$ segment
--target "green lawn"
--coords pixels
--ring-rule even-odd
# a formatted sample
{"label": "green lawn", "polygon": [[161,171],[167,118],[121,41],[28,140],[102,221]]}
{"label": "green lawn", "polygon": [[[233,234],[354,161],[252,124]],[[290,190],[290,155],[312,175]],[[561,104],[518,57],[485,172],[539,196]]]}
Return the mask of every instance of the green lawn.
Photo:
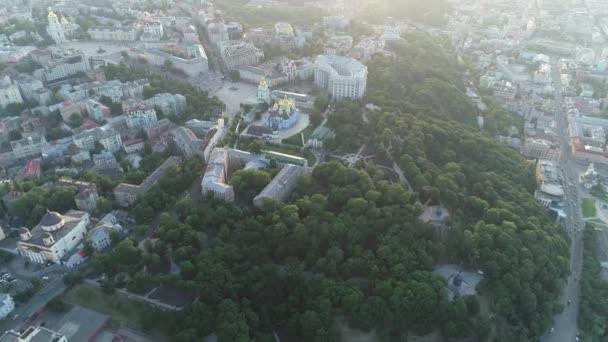
{"label": "green lawn", "polygon": [[301,152],[299,148],[295,147],[284,146],[266,143],[264,147],[264,150],[272,151],[302,157],[304,157],[303,153]]}
{"label": "green lawn", "polygon": [[293,145],[301,147],[302,143],[301,134],[305,135],[304,136],[304,142],[306,142],[310,137],[314,131],[316,127],[313,126],[313,125],[309,125],[301,131],[287,138],[282,140],[282,143],[287,144]]}
{"label": "green lawn", "polygon": [[588,197],[587,198],[583,198],[582,203],[582,212],[584,217],[592,217],[596,216],[596,211],[595,202],[592,198]]}
{"label": "green lawn", "polygon": [[141,322],[146,316],[147,311],[154,310],[147,305],[124,297],[118,294],[106,295],[98,288],[88,284],[80,284],[65,293],[64,300],[69,303],[83,306],[110,316],[112,320],[120,325],[136,329],[141,329]]}

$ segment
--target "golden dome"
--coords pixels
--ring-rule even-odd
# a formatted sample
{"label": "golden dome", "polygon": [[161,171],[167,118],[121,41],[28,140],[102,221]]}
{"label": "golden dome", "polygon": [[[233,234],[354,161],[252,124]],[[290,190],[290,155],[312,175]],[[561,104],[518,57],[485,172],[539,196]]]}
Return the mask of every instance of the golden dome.
{"label": "golden dome", "polygon": [[48,18],[51,19],[56,19],[57,17],[57,16],[53,11],[49,9],[49,11]]}
{"label": "golden dome", "polygon": [[268,85],[264,77],[262,77],[259,83],[259,86],[263,87],[267,87]]}

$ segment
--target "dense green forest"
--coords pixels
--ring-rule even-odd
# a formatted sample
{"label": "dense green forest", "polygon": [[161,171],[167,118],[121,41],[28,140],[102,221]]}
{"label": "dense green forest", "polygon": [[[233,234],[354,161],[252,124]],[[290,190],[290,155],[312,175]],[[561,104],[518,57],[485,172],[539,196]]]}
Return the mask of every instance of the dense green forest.
{"label": "dense green forest", "polygon": [[[549,219],[546,213],[531,195],[536,185],[533,172],[534,166],[509,148],[480,133],[471,124],[475,112],[472,105],[462,92],[462,82],[465,72],[464,68],[442,48],[443,41],[417,34],[408,36],[392,47],[398,58],[375,57],[370,64],[369,99],[384,109],[367,114],[369,125],[361,121],[355,127],[359,136],[369,136],[377,150],[388,150],[395,161],[399,163],[422,201],[430,198],[447,206],[454,215],[449,237],[446,242],[446,254],[459,259],[466,264],[481,268],[486,273],[483,288],[491,301],[493,310],[499,317],[497,326],[498,338],[507,341],[535,340],[549,323],[554,312],[560,309],[554,302],[567,274],[567,244],[560,231]],[[339,129],[337,141],[341,141]]]}
{"label": "dense green forest", "polygon": [[597,248],[597,233],[593,224],[587,224],[584,231],[584,244],[583,269],[581,277],[581,300],[578,319],[578,323],[581,330],[582,341],[586,342],[605,341],[608,339],[608,322],[606,318],[608,315],[608,282],[602,278],[600,264],[596,256]]}
{"label": "dense green forest", "polygon": [[[438,331],[448,340],[491,337],[496,341],[534,341],[550,325],[553,314],[561,309],[555,302],[568,271],[568,245],[561,232],[532,194],[535,188],[534,165],[488,135],[478,132],[474,125],[475,108],[463,93],[464,68],[447,51],[443,41],[413,34],[392,47],[396,58],[376,57],[369,63],[368,100],[382,107],[382,111],[365,112],[359,102],[337,102],[327,124],[336,130],[336,148],[348,150],[366,143],[384,158],[398,162],[413,189],[389,179],[385,170],[369,162],[359,162],[351,169],[334,160],[316,167],[311,176],[302,177],[291,199],[283,204],[270,202],[262,209],[220,202],[207,197],[196,204],[185,198],[170,206],[193,175],[181,168],[178,184],[158,186],[153,195],[140,198],[135,208],[139,224],[146,223],[159,211],[168,210],[159,217],[158,240],[147,244],[142,253],[127,240],[108,256],[92,258],[97,272],[112,275],[125,271],[131,275],[126,285],[130,290],[142,293],[154,285],[167,284],[191,292],[199,299],[177,314],[151,312],[143,324],[163,330],[176,341],[200,341],[200,337],[215,332],[220,341],[274,341],[274,331],[287,340],[310,341],[338,341],[342,324],[365,331],[374,331],[381,341],[405,341],[412,336]],[[461,263],[466,267],[483,270],[485,279],[477,286],[481,296],[457,297],[450,302],[445,279],[431,272],[434,266],[444,261]],[[440,239],[433,227],[418,220],[426,201],[443,204],[452,214],[445,239]],[[257,176],[261,185],[270,178],[263,175],[236,174],[235,186],[240,189],[241,178]],[[165,275],[170,260],[179,265],[180,275]],[[254,193],[247,188],[239,191],[247,197]],[[109,282],[103,287],[122,286]]]}

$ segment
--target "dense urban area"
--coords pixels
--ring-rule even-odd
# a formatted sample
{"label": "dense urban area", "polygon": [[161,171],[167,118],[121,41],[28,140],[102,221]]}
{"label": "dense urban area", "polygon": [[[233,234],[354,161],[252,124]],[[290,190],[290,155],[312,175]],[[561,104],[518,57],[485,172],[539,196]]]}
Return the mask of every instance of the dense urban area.
{"label": "dense urban area", "polygon": [[188,342],[391,341],[608,342],[608,1],[598,0],[0,0],[0,342]]}

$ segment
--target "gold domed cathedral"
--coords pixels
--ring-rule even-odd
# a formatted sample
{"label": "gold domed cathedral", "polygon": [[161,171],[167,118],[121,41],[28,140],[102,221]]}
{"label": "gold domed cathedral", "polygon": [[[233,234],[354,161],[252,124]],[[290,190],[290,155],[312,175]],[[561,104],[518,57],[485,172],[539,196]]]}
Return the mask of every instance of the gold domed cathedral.
{"label": "gold domed cathedral", "polygon": [[265,125],[275,130],[287,129],[293,127],[297,122],[299,118],[300,112],[296,107],[294,99],[290,99],[285,96],[285,98],[276,100],[275,102],[268,111],[266,119]]}
{"label": "gold domed cathedral", "polygon": [[61,22],[57,15],[50,9],[47,17],[48,21],[47,32],[55,42],[56,44],[60,44],[68,41],[67,40],[65,35],[65,31]]}

